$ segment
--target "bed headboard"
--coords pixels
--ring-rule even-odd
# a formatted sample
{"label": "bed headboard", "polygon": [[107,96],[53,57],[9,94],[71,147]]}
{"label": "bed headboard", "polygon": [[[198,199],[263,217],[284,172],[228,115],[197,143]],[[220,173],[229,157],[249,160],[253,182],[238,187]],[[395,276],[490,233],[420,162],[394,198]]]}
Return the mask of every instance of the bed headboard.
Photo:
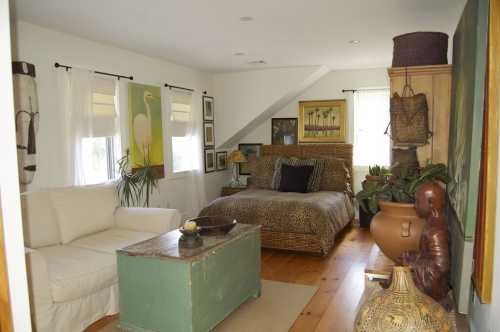
{"label": "bed headboard", "polygon": [[337,143],[333,144],[310,144],[288,145],[263,145],[261,148],[261,156],[277,156],[294,157],[303,159],[308,158],[316,158],[320,157],[331,158],[336,158],[345,160],[345,164],[350,175],[346,182],[350,185],[350,190],[352,190],[353,182],[352,178],[353,170],[352,166],[353,164],[353,148],[352,144]]}

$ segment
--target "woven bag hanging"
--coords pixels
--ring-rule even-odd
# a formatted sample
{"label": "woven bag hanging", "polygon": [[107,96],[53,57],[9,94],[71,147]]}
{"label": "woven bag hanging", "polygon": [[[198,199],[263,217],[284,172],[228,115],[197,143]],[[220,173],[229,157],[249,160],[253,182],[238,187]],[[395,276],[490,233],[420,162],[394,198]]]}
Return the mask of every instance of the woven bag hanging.
{"label": "woven bag hanging", "polygon": [[428,118],[428,109],[426,95],[422,93],[415,94],[411,86],[408,81],[408,77],[406,74],[406,82],[401,97],[395,92],[390,101],[390,122],[386,129],[385,134],[388,134],[389,127],[391,132],[390,136],[394,143],[394,146],[419,146],[428,144],[428,139],[433,134],[429,131]]}

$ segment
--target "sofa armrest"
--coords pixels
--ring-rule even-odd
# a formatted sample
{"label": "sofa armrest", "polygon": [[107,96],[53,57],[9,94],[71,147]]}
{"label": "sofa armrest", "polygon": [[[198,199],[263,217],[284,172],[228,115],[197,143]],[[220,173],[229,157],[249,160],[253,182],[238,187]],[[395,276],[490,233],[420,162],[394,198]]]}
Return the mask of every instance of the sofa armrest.
{"label": "sofa armrest", "polygon": [[53,301],[51,290],[50,281],[46,259],[44,257],[39,251],[29,248],[25,248],[27,271],[31,308],[32,312],[37,318],[47,316],[51,308]]}
{"label": "sofa armrest", "polygon": [[168,232],[179,227],[181,220],[181,215],[176,209],[150,208],[129,208],[119,207],[115,213],[115,227],[122,228],[136,231],[140,231],[161,234]]}

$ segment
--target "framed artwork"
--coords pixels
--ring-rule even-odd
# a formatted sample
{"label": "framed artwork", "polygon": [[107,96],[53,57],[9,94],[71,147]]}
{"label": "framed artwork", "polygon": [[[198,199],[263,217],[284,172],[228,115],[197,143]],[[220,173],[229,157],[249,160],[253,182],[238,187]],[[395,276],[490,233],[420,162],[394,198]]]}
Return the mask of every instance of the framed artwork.
{"label": "framed artwork", "polygon": [[[252,155],[256,156],[258,159],[260,156],[260,152],[262,144],[260,143],[246,143],[244,144],[240,144],[239,143],[238,148],[247,158]],[[239,174],[242,175],[250,175],[250,172],[248,167],[248,163],[240,163],[239,166]]]}
{"label": "framed artwork", "polygon": [[215,150],[213,149],[207,149],[203,152],[205,152],[204,158],[205,166],[205,173],[209,173],[215,171],[216,169],[216,159]]}
{"label": "framed artwork", "polygon": [[478,212],[475,228],[474,249],[473,255],[474,259],[473,284],[482,303],[491,303],[493,295],[493,271],[499,267],[494,267],[495,245],[496,239],[494,230],[496,226],[497,205],[498,159],[498,140],[499,130],[498,126],[500,99],[498,87],[500,83],[500,62],[497,55],[500,50],[500,43],[495,35],[495,31],[500,31],[500,2],[490,2],[488,38],[489,42],[488,46],[490,50],[487,55],[486,65],[487,69],[486,74],[485,106],[483,115],[482,148]]}
{"label": "framed artwork", "polygon": [[217,171],[227,170],[227,151],[219,151],[217,152],[216,153],[216,163]]}
{"label": "framed artwork", "polygon": [[272,118],[271,123],[271,136],[273,145],[284,145],[297,144],[298,140],[298,122],[297,118]]}
{"label": "framed artwork", "polygon": [[214,119],[214,98],[210,96],[203,96],[203,120],[206,121],[213,121]]}
{"label": "framed artwork", "polygon": [[128,107],[130,153],[131,163],[133,170],[140,169],[146,159],[149,159],[151,163],[155,168],[159,177],[164,177],[163,133],[162,123],[161,92],[160,87],[135,83],[128,83]]}
{"label": "framed artwork", "polygon": [[204,131],[203,129],[204,135],[204,143],[205,147],[212,146],[216,145],[215,144],[214,131],[214,124],[210,122],[205,122],[203,125]]}
{"label": "framed artwork", "polygon": [[314,142],[318,143],[345,142],[347,131],[347,118],[346,99],[340,100],[306,101],[299,101],[299,142]]}

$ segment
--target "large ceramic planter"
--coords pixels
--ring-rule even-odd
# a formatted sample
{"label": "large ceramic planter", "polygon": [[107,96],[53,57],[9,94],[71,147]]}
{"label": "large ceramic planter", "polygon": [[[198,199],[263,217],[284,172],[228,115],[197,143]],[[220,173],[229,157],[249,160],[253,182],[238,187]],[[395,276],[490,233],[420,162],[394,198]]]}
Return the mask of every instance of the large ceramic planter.
{"label": "large ceramic planter", "polygon": [[420,239],[424,224],[424,220],[417,216],[414,204],[398,203],[383,201],[379,201],[380,210],[373,218],[370,226],[370,230],[375,241],[385,255],[395,261],[398,259],[403,252],[409,250],[418,251]]}

